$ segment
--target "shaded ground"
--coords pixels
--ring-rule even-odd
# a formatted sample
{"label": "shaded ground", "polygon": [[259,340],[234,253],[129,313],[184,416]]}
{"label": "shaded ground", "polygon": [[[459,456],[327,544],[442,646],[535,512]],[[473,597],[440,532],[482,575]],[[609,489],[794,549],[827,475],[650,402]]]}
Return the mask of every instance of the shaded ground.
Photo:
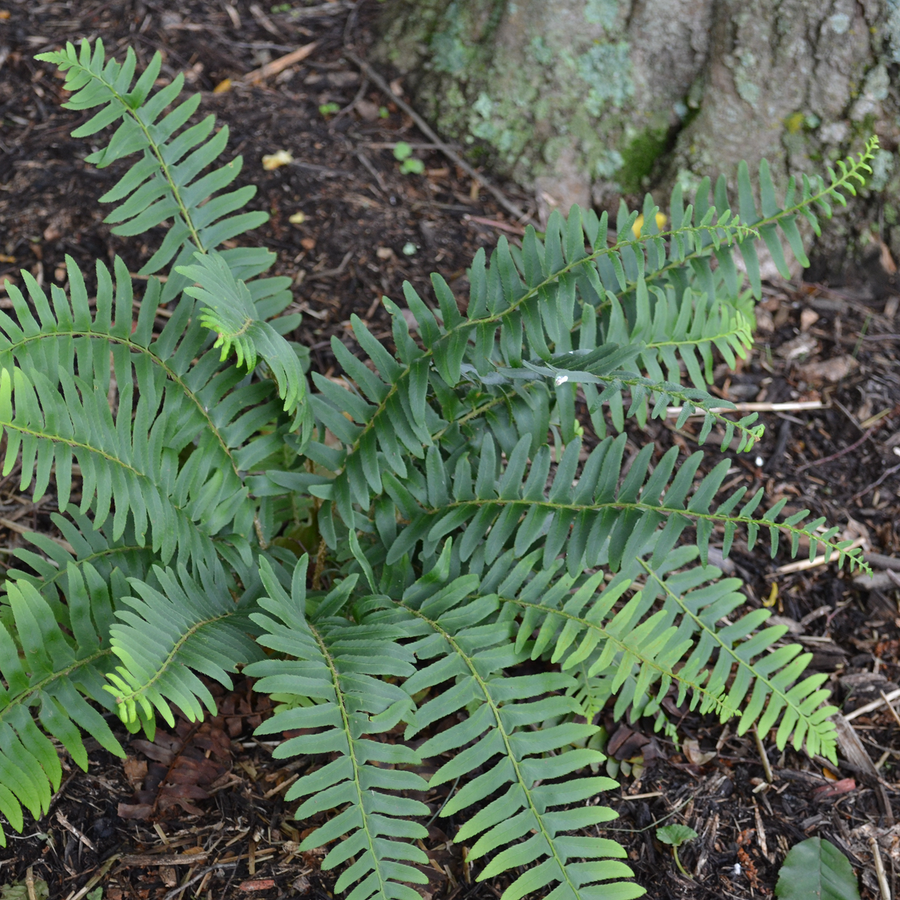
{"label": "shaded ground", "polygon": [[[186,71],[190,89],[203,91],[202,113],[213,112],[231,128],[230,149],[245,156],[242,180],[260,187],[253,205],[272,214],[255,239],[279,253],[278,269],[293,278],[296,308],[305,314],[298,338],[311,347],[316,369],[331,367],[330,337],[346,338],[352,312],[365,318],[380,337],[389,334],[378,302],[383,293],[399,300],[404,279],[427,295],[431,270],[440,271],[462,294],[466,267],[479,246],[492,247],[501,232],[516,234],[520,226],[417,131],[411,119],[351,62],[348,51],[364,56],[377,3],[324,2],[316,5],[253,3],[154,3],[8,2],[0,8],[0,277],[21,284],[21,268],[43,283],[64,282],[66,253],[87,270],[93,259],[121,255],[135,272],[145,256],[141,247],[111,236],[96,198],[116,181],[116,171],[97,172],[81,162],[90,148],[68,136],[79,116],[59,108],[61,81],[32,55],[82,37],[101,36],[112,54],[134,47],[142,64],[159,48],[166,54],[162,78]],[[897,298],[890,290],[891,259],[874,258],[870,280],[833,290],[808,284],[770,291],[760,311],[758,352],[737,374],[719,373],[722,396],[744,402],[790,405],[762,415],[768,431],[756,454],[736,461],[728,485],[765,486],[767,506],[788,495],[791,509],[807,508],[849,528],[879,560],[880,583],[864,590],[833,565],[790,571],[788,558],[737,546],[731,561],[747,584],[750,605],[769,603],[815,656],[813,667],[828,672],[845,712],[896,688],[900,651],[897,586],[884,567],[900,564],[900,382]],[[327,896],[332,880],[318,871],[319,854],[296,855],[297,844],[315,823],[294,821],[282,795],[307,762],[278,763],[269,746],[250,737],[265,710],[245,684],[221,699],[219,718],[131,744],[125,764],[95,748],[88,775],[71,765],[50,814],[0,850],[0,885],[31,878],[49,883],[51,898],[78,898],[100,885],[106,898]],[[622,790],[604,799],[621,814],[611,831],[626,846],[638,880],[653,898],[743,898],[771,894],[785,851],[805,836],[826,836],[849,854],[863,885],[863,897],[877,897],[869,838],[878,839],[892,889],[900,855],[891,806],[897,803],[898,722],[882,707],[852,719],[836,773],[796,753],[766,748],[774,782],[768,786],[755,739],[689,713],[681,721],[682,747],[653,734],[647,723],[621,727],[609,720],[610,754],[621,768]],[[503,884],[478,884],[449,839],[458,823],[432,822],[427,846],[434,861],[427,893],[437,898],[498,897]],[[17,496],[13,476],[0,482],[0,533],[4,554],[22,544],[21,531],[48,529],[51,508]],[[653,839],[655,826],[675,822],[690,824],[701,836],[680,854],[695,881],[679,876],[668,849]],[[315,41],[307,58],[254,85],[241,80],[249,72]],[[662,451],[674,441],[688,451],[696,449],[693,424],[675,433],[672,419],[647,428]],[[396,141],[407,141],[426,166],[425,175],[404,175],[392,153]],[[282,149],[295,161],[267,172],[260,160]],[[436,811],[444,796],[429,797]],[[529,208],[529,198],[509,196]]]}

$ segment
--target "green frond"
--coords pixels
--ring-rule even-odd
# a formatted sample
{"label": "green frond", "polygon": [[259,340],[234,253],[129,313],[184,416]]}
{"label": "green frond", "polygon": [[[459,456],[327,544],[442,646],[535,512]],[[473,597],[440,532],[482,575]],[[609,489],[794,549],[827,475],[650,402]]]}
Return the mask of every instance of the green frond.
{"label": "green frond", "polygon": [[696,540],[704,564],[715,524],[724,527],[726,555],[738,525],[746,528],[751,544],[761,526],[770,530],[774,554],[783,532],[796,544],[802,536],[855,567],[861,563],[859,551],[847,550],[847,543],[834,542],[836,527],[820,534],[821,519],[802,525],[808,511],[778,520],[783,503],[759,518],[752,516],[761,498],[761,492],[734,514],[747,489],[741,488],[713,509],[713,503],[731,464],[725,459],[694,486],[693,481],[704,455],[699,451],[678,464],[678,449],[673,447],[650,469],[654,446],[648,443],[630,463],[627,477],[622,478],[626,435],[604,438],[581,463],[582,443],[578,439],[567,445],[551,476],[551,450],[546,446],[529,461],[530,435],[523,435],[504,462],[489,434],[471,452],[478,457],[476,469],[467,453],[458,456],[451,470],[436,446],[429,450],[422,482],[391,480],[400,514],[409,521],[387,550],[386,563],[393,564],[420,546],[419,557],[428,561],[448,535],[459,533],[460,558],[464,560],[483,544],[484,557],[489,564],[509,547],[522,557],[536,545],[542,548],[541,564],[545,569],[564,551],[570,575],[605,565],[615,573],[624,562],[651,553],[655,564],[661,564],[690,523],[697,527]]}
{"label": "green frond", "polygon": [[[785,625],[762,627],[771,614],[767,609],[752,610],[723,628],[716,628],[716,623],[733,611],[745,598],[732,590],[741,584],[738,579],[717,579],[719,572],[713,567],[676,573],[665,579],[649,564],[640,561],[647,573],[647,591],[662,591],[665,615],[660,624],[679,616],[678,636],[698,630],[700,638],[678,674],[685,679],[679,689],[678,704],[685,698],[687,686],[718,655],[706,682],[706,690],[713,696],[721,695],[722,719],[739,709],[738,733],[742,734],[755,724],[764,735],[777,723],[776,744],[782,750],[791,739],[795,749],[804,748],[809,755],[820,754],[836,762],[836,728],[830,717],[839,710],[826,704],[830,692],[821,687],[828,679],[828,673],[819,673],[799,680],[812,657],[812,653],[802,653],[799,644],[772,647],[788,631]],[[713,707],[708,699],[700,702],[701,711],[708,711]]]}
{"label": "green frond", "polygon": [[[184,465],[173,494],[166,490],[166,472],[176,452],[166,447],[162,428],[175,422],[157,415],[151,392],[141,393],[135,403],[130,382],[120,386],[117,412],[114,417],[105,394],[94,391],[78,377],[73,381],[61,367],[56,373],[60,389],[37,369],[28,375],[20,368],[0,370],[0,431],[7,437],[3,471],[7,475],[21,459],[21,491],[33,486],[34,499],[39,499],[47,489],[51,472],[55,471],[58,502],[63,510],[69,503],[73,462],[78,464],[82,475],[81,512],[91,511],[98,527],[113,515],[112,537],[117,540],[124,532],[130,516],[139,541],[150,527],[154,549],[166,560],[178,550],[182,555],[209,561],[216,558],[211,536],[200,520],[205,512],[225,505],[231,511],[241,495],[232,489],[221,470],[211,471],[209,465]],[[153,419],[160,425],[151,430]]]}
{"label": "green frond", "polygon": [[687,288],[678,299],[674,287],[647,286],[642,278],[636,286],[634,308],[630,322],[619,299],[613,294],[607,295],[610,306],[609,320],[604,329],[604,342],[642,348],[637,364],[654,381],[681,382],[680,364],[684,365],[694,387],[704,391],[713,381],[714,349],[718,350],[729,366],[733,368],[738,358],[745,359],[752,344],[752,323],[742,312],[727,304]]}
{"label": "green frond", "polygon": [[[407,730],[407,737],[432,723],[466,714],[462,721],[426,740],[417,751],[422,757],[437,759],[451,753],[429,782],[432,787],[460,778],[470,779],[448,802],[440,814],[451,816],[500,793],[459,829],[454,841],[469,844],[468,859],[491,857],[479,880],[531,864],[504,892],[503,900],[515,900],[531,892],[552,889],[552,897],[584,898],[597,896],[636,897],[644,892],[636,885],[621,881],[633,874],[623,862],[624,850],[613,841],[570,834],[616,817],[608,808],[584,803],[618,785],[606,777],[570,777],[574,772],[605,759],[598,751],[572,746],[589,738],[598,728],[558,720],[574,704],[560,693],[573,685],[571,677],[557,671],[512,677],[505,670],[528,657],[511,642],[514,620],[496,616],[500,599],[473,573],[443,583],[429,576],[410,586],[398,602],[385,598],[381,614],[374,605],[364,621],[403,624],[403,632],[416,639],[413,647],[420,660],[429,661],[403,683],[410,696],[430,695]],[[494,570],[493,580],[504,579]]]}
{"label": "green frond", "polygon": [[[82,769],[87,769],[88,759],[80,731],[87,732],[109,751],[124,758],[124,752],[104,719],[86,698],[110,709],[112,705],[105,693],[103,671],[110,661],[110,649],[107,637],[112,608],[108,586],[91,566],[84,566],[84,576],[71,564],[66,572],[66,605],[49,603],[28,580],[7,581],[3,602],[10,612],[0,624],[0,811],[17,831],[23,830],[23,806],[37,819],[48,811],[52,794],[60,785],[62,770],[52,738],[56,738]],[[68,613],[61,624],[54,610],[63,609]],[[0,827],[0,844],[5,845],[5,837]],[[59,627],[66,624],[68,634]]]}
{"label": "green frond", "polygon": [[216,709],[214,698],[194,672],[217,680],[228,688],[233,686],[229,674],[239,665],[259,659],[262,651],[247,635],[249,623],[246,605],[232,596],[232,590],[220,567],[213,569],[197,566],[193,577],[181,566],[177,572],[155,568],[154,573],[159,589],[137,578],[130,579],[131,588],[140,596],[124,596],[115,616],[119,621],[110,628],[112,651],[122,664],[106,674],[110,683],[104,688],[113,696],[119,716],[130,729],[136,730],[140,720],[152,735],[155,708],[171,726],[175,721],[169,705],[176,704],[189,720],[203,719],[204,708],[214,714]]}
{"label": "green frond", "polygon": [[267,560],[262,561],[262,578],[268,595],[258,604],[271,615],[253,614],[252,618],[263,630],[260,643],[278,652],[281,658],[252,663],[244,671],[259,680],[254,689],[314,702],[279,712],[256,730],[262,736],[301,728],[302,734],[284,741],[272,754],[278,758],[324,753],[337,754],[337,758],[292,784],[285,800],[307,797],[294,814],[298,819],[336,808],[341,812],[304,839],[300,850],[316,848],[343,837],[321,862],[324,870],[350,861],[334,888],[339,892],[356,885],[349,896],[365,900],[371,897],[413,900],[419,895],[405,883],[424,884],[428,878],[411,864],[428,864],[428,858],[413,841],[427,837],[427,829],[411,819],[430,812],[422,801],[402,796],[398,792],[426,790],[424,778],[402,767],[419,764],[420,758],[411,748],[374,739],[412,714],[412,702],[406,691],[375,676],[406,677],[412,673],[412,653],[396,641],[404,635],[397,627],[349,623],[330,615],[344,587],[324,599],[318,608],[321,616],[312,621],[307,617],[306,579],[307,560],[304,555],[294,570],[290,594],[281,586]]}
{"label": "green frond", "polygon": [[177,257],[186,245],[205,253],[232,238],[264,223],[268,217],[264,212],[235,213],[256,193],[252,186],[209,197],[227,188],[241,171],[241,157],[198,178],[224,151],[228,138],[227,126],[214,133],[215,117],[211,115],[189,127],[185,127],[201,102],[199,93],[175,107],[185,79],[179,74],[172,83],[154,92],[154,85],[161,68],[162,56],[158,51],[141,77],[134,79],[136,57],[129,47],[124,63],[106,59],[103,43],[99,38],[92,46],[84,40],[79,51],[69,42],[63,50],[41,54],[36,58],[56,64],[66,75],[65,89],[74,92],[63,106],[75,110],[100,109],[90,120],[72,133],[75,138],[93,136],[108,126],[118,125],[107,143],[86,159],[101,168],[137,152],[142,157],[101,200],[120,203],[105,220],[116,224],[112,232],[127,236],[142,234],[170,219],[175,221],[162,245],[143,269],[141,274],[153,274]]}
{"label": "green frond", "polygon": [[292,347],[271,324],[259,318],[258,308],[244,282],[236,278],[226,262],[218,253],[211,252],[206,255],[195,253],[196,265],[179,267],[177,271],[196,282],[196,286],[186,288],[185,292],[206,304],[200,315],[200,323],[218,334],[214,347],[221,347],[220,360],[225,361],[234,346],[238,368],[255,369],[258,356],[264,360],[272,373],[287,413],[298,412],[294,426],[302,425],[301,441],[305,443],[312,424],[311,413],[306,397],[306,382],[300,359]]}

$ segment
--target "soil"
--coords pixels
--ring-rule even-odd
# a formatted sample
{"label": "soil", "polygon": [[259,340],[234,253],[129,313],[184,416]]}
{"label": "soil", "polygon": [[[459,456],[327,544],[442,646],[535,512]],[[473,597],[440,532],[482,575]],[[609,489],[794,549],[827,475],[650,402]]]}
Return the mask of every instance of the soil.
{"label": "soil", "polygon": [[[87,116],[62,109],[61,79],[33,56],[69,40],[102,37],[110,55],[134,48],[141,66],[159,49],[164,54],[163,80],[185,71],[188,89],[203,92],[202,110],[230,127],[230,148],[245,159],[241,180],[260,189],[250,205],[271,213],[269,223],[247,239],[278,252],[277,272],[292,277],[295,304],[305,317],[295,337],[311,348],[313,368],[332,370],[331,337],[350,342],[349,317],[359,314],[381,338],[390,334],[380,297],[402,298],[405,281],[426,297],[436,270],[463,294],[466,268],[477,249],[522,233],[522,223],[436,145],[397,102],[404,85],[386,71],[391,97],[352,60],[366,57],[379,7],[375,1],[267,4],[245,2],[47,2],[6,0],[0,9],[0,277],[19,285],[25,269],[42,284],[65,283],[67,254],[85,271],[118,253],[136,273],[148,249],[111,234],[96,198],[116,182],[116,166],[99,171],[83,163],[90,145],[69,135]],[[762,414],[767,434],[753,453],[735,461],[729,487],[765,488],[767,506],[787,496],[790,509],[808,508],[845,527],[867,552],[879,582],[864,587],[833,564],[791,569],[789,556],[737,544],[729,564],[745,580],[749,606],[769,605],[813,656],[812,670],[825,671],[845,715],[895,689],[900,678],[900,546],[900,334],[891,255],[877,242],[856,283],[836,287],[804,282],[766,286],[755,353],[734,374],[721,367],[716,383],[722,396],[735,401],[788,405]],[[245,682],[230,693],[219,691],[219,715],[205,723],[158,730],[155,741],[120,736],[130,753],[124,762],[93,746],[87,774],[65,759],[65,779],[49,814],[20,835],[7,829],[8,845],[0,851],[0,885],[24,885],[25,896],[39,896],[44,883],[51,898],[208,898],[330,896],[334,877],[320,870],[321,854],[296,852],[311,823],[295,821],[283,796],[305,761],[283,765],[252,733],[267,710]],[[893,893],[900,864],[899,717],[885,702],[848,722],[837,768],[686,711],[679,718],[679,745],[652,732],[652,723],[605,721],[621,788],[602,798],[621,816],[607,831],[625,846],[637,880],[652,898],[745,898],[771,895],[787,849],[809,836],[828,838],[850,857],[865,899],[879,897],[872,846],[877,846]],[[506,883],[480,882],[449,839],[457,823],[436,819],[429,827],[429,899],[499,897]],[[8,479],[0,485],[2,554],[23,545],[22,531],[48,529],[50,506],[20,498]],[[690,879],[679,873],[670,850],[654,838],[657,825],[691,825],[700,836],[679,851]],[[676,432],[672,418],[646,429],[662,450],[674,443],[696,450],[692,422]],[[309,55],[278,73],[255,81],[247,74],[312,43]],[[406,141],[425,174],[404,174],[392,151]],[[533,213],[536,202],[513,187],[499,185],[510,202]],[[282,150],[293,161],[267,170],[261,159]]]}

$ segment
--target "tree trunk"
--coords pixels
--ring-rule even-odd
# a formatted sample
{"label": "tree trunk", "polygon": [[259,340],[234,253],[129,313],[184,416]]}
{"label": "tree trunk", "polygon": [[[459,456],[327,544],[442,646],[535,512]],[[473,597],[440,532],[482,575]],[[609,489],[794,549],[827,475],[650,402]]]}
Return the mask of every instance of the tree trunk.
{"label": "tree trunk", "polygon": [[417,105],[445,136],[467,144],[473,157],[535,192],[539,208],[568,207],[574,202],[615,210],[622,195],[634,202],[648,189],[663,201],[676,181],[691,190],[702,176],[724,173],[732,185],[739,160],[746,159],[753,172],[763,157],[769,160],[777,186],[786,184],[787,173],[818,172],[862,147],[869,134],[879,135],[882,145],[870,186],[884,198],[861,209],[859,199],[841,224],[829,226],[830,239],[845,244],[851,227],[879,216],[886,229],[893,225],[893,254],[900,256],[900,176],[894,154],[900,134],[900,97],[897,85],[900,56],[900,2],[894,0],[518,0],[390,0],[384,6],[379,56],[405,73]]}

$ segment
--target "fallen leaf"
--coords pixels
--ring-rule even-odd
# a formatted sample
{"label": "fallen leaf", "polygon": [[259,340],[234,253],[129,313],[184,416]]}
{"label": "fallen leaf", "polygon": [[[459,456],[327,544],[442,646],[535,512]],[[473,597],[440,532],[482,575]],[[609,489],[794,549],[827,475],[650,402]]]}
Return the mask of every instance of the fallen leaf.
{"label": "fallen leaf", "polygon": [[716,756],[715,750],[704,752],[700,750],[699,742],[695,739],[687,739],[683,741],[682,748],[685,756],[692,765],[701,766],[706,764],[713,760]]}
{"label": "fallen leaf", "polygon": [[132,787],[136,789],[144,780],[147,775],[148,767],[146,760],[142,760],[135,757],[128,757],[123,766],[125,775]]}
{"label": "fallen leaf", "polygon": [[820,317],[814,310],[805,307],[801,312],[800,320],[801,324],[801,332],[807,332]]}
{"label": "fallen leaf", "polygon": [[818,343],[814,337],[805,333],[801,334],[790,340],[780,345],[775,351],[777,355],[789,361],[803,356],[807,356],[818,350]]}

